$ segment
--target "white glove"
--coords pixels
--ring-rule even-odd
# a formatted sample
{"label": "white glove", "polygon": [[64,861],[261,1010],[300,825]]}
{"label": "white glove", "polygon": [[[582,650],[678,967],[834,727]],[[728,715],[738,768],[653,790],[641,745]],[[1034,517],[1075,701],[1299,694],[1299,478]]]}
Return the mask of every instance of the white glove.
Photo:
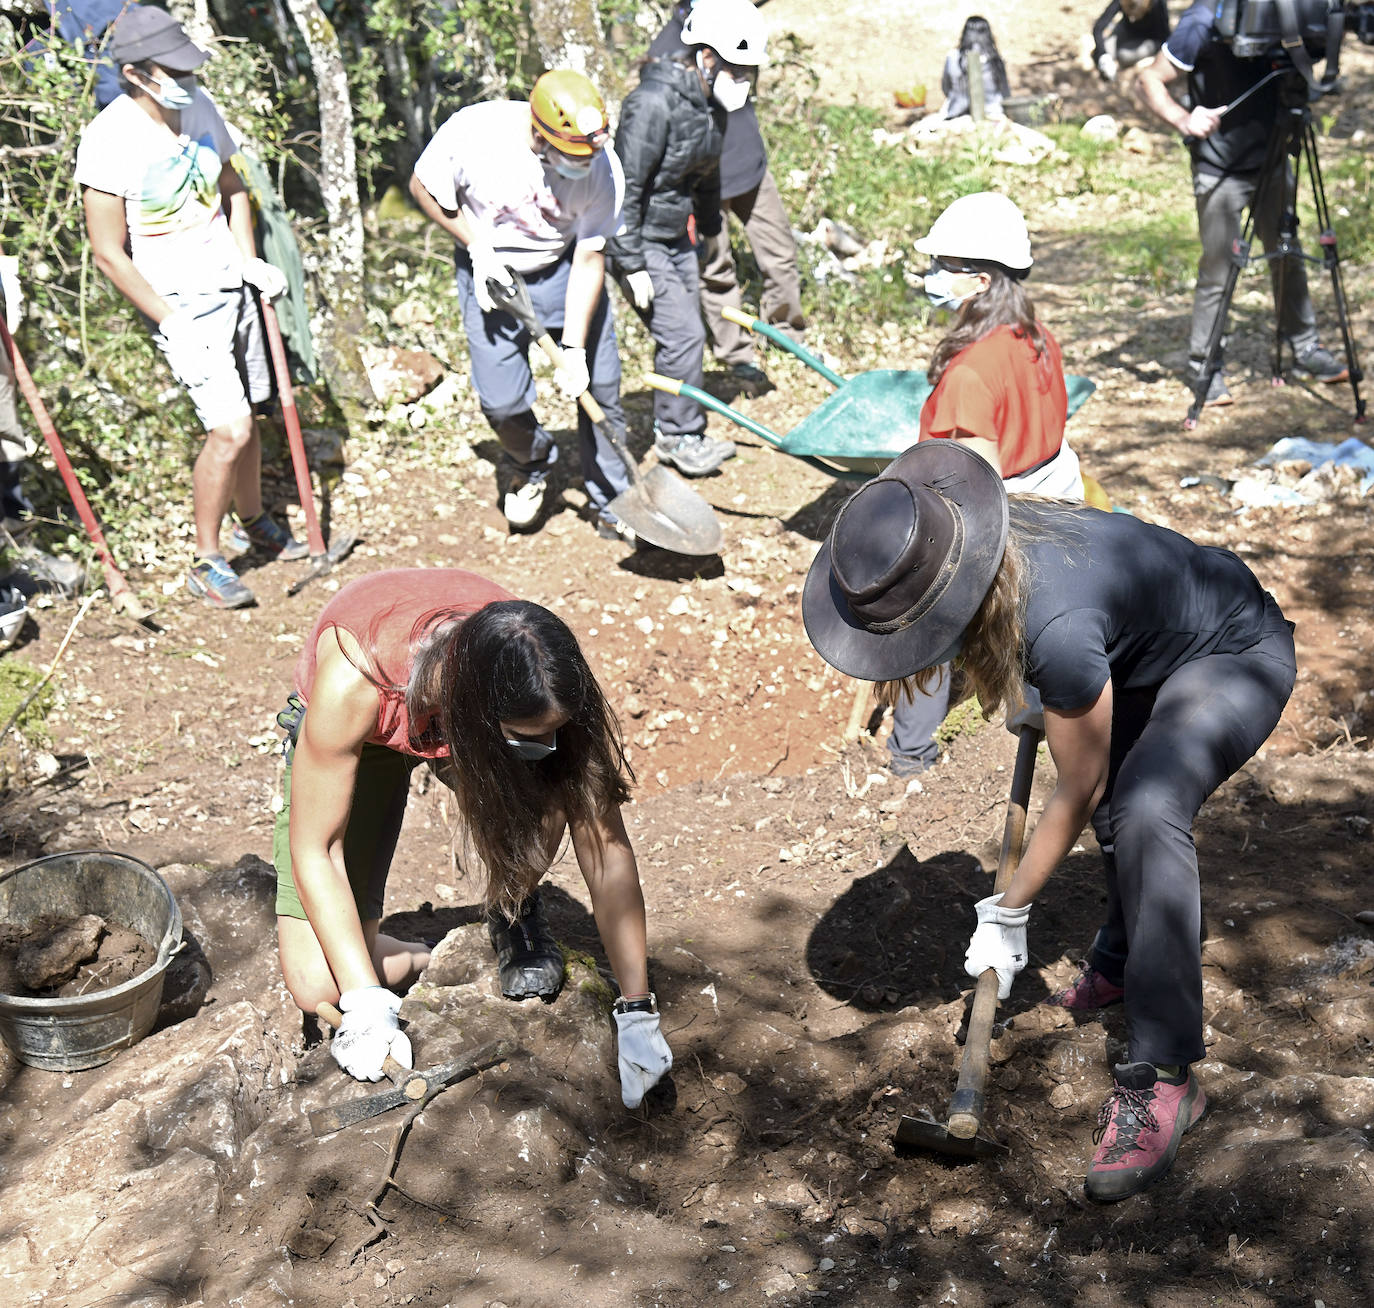
{"label": "white glove", "polygon": [[500,308],[492,298],[487,287],[487,281],[492,278],[505,287],[513,284],[512,274],[508,266],[496,253],[490,244],[478,238],[467,245],[467,253],[472,264],[475,296],[479,307],[486,314]]}
{"label": "white glove", "polygon": [[244,282],[256,288],[264,298],[270,301],[284,294],[287,289],[287,280],[283,272],[274,265],[260,258],[255,257],[244,261],[241,272]]}
{"label": "white glove", "polygon": [[654,290],[651,277],[647,269],[626,274],[626,281],[635,307],[640,310],[648,310],[654,298]]}
{"label": "white glove", "polygon": [[209,377],[216,361],[213,348],[190,311],[179,307],[162,320],[157,329],[162,341],[164,354],[178,380],[188,386],[199,385]]}
{"label": "white glove", "polygon": [[397,1017],[402,1002],[399,996],[380,986],[349,990],[341,995],[339,1006],[345,1018],[331,1040],[330,1053],[343,1070],[358,1080],[377,1081],[383,1077],[383,1065],[388,1055],[407,1069],[413,1067],[413,1055],[408,1037],[399,1031]]}
{"label": "white glove", "polygon": [[998,977],[998,998],[1004,1000],[1009,996],[1013,979],[1025,966],[1027,957],[1026,925],[1031,905],[1006,909],[1000,907],[1002,895],[998,894],[975,903],[978,925],[970,941],[965,958],[965,972],[976,979],[989,968],[995,969]]}
{"label": "white glove", "polygon": [[660,1015],[656,1012],[631,1011],[614,1013],[618,1030],[619,1064],[623,1103],[628,1108],[638,1108],[646,1094],[673,1066],[672,1054],[660,1028]]}
{"label": "white glove", "polygon": [[0,285],[3,291],[6,325],[12,334],[17,330],[22,315],[23,293],[18,274],[18,256],[0,256]]}
{"label": "white glove", "polygon": [[566,397],[575,400],[588,390],[590,380],[587,365],[585,348],[575,347],[564,347],[561,351],[561,363],[554,375],[555,382]]}

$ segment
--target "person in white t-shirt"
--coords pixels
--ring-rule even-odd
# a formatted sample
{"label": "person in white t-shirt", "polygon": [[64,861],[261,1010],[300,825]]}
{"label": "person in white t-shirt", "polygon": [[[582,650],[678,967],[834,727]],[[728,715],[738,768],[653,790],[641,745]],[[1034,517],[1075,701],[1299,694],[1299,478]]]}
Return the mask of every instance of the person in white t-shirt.
{"label": "person in white t-shirt", "polygon": [[255,600],[221,553],[220,524],[232,505],[237,516],[230,540],[239,551],[255,547],[283,561],[305,558],[309,548],[263,511],[261,492],[261,450],[252,407],[271,398],[272,387],[259,313],[250,288],[270,298],[286,288],[281,272],[256,256],[249,197],[229,160],[235,149],[218,109],[197,85],[194,72],[207,58],[169,14],[151,6],[132,6],[115,24],[109,48],[125,89],[84,131],[77,154],[76,181],[82,186],[86,224],[95,263],[154,329],[154,340],[180,383],[186,388],[208,436],[192,470],[196,557],[186,582],[192,593],[219,607],[239,608]]}
{"label": "person in white t-shirt", "polygon": [[[603,99],[585,75],[569,70],[552,70],[538,78],[529,101],[487,101],[461,109],[442,125],[416,163],[409,190],[423,212],[456,240],[456,281],[475,385],[483,412],[505,451],[497,478],[504,513],[512,530],[534,530],[542,510],[548,471],[557,458],[557,446],[534,414],[535,389],[528,362],[529,332],[492,300],[488,280],[510,285],[512,271],[524,278],[538,320],[562,343],[564,363],[555,380],[570,399],[589,389],[612,425],[623,428],[619,361],[613,320],[604,286],[606,240],[618,230],[625,183],[617,158],[607,149],[608,123]],[[627,474],[612,445],[578,409],[579,437],[585,486],[603,536],[630,538],[608,505],[627,485]]]}

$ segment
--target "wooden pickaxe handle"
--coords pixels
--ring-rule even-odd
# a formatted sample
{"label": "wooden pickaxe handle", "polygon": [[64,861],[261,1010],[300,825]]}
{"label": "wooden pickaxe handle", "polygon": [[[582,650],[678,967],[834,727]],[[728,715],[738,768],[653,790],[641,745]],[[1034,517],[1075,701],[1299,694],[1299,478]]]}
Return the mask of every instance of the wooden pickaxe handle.
{"label": "wooden pickaxe handle", "polygon": [[[420,1100],[428,1091],[428,1083],[424,1075],[407,1068],[388,1055],[383,1064],[383,1071],[387,1078],[411,1100]],[[342,1025],[343,1015],[337,1007],[325,1001],[316,1006],[316,1015],[336,1031]]]}

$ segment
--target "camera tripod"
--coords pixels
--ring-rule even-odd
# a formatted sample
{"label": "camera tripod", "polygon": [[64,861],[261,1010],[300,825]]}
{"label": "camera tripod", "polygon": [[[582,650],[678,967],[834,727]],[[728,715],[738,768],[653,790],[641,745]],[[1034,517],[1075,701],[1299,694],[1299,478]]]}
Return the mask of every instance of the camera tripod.
{"label": "camera tripod", "polygon": [[[1280,115],[1272,134],[1259,182],[1248,208],[1240,237],[1233,243],[1230,265],[1201,368],[1194,387],[1194,398],[1183,425],[1189,429],[1195,428],[1215,374],[1220,370],[1222,341],[1239,273],[1254,259],[1275,263],[1274,290],[1276,322],[1272,380],[1274,385],[1283,385],[1283,310],[1289,290],[1290,256],[1325,267],[1330,273],[1334,304],[1355,405],[1355,422],[1364,423],[1367,405],[1359,390],[1363,378],[1351,332],[1336,237],[1332,228],[1313,127],[1308,84],[1296,69],[1288,69],[1280,84]],[[1310,181],[1322,255],[1305,255],[1298,240],[1297,197],[1300,173],[1304,171]],[[1250,250],[1258,213],[1263,213],[1275,187],[1282,188],[1275,249],[1252,257]]]}

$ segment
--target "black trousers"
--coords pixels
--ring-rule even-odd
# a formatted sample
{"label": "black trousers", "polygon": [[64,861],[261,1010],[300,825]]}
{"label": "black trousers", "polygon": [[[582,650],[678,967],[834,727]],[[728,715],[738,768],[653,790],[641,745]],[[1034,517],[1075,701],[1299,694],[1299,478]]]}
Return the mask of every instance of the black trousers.
{"label": "black trousers", "polygon": [[1291,628],[1284,626],[1242,653],[1209,655],[1188,662],[1157,688],[1115,694],[1108,788],[1091,821],[1104,854],[1108,889],[1108,917],[1095,939],[1088,961],[1107,978],[1124,986],[1131,1061],[1184,1065],[1203,1059],[1200,884],[1191,822],[1209,795],[1256,753],[1277,723],[1295,682],[1296,664]]}

